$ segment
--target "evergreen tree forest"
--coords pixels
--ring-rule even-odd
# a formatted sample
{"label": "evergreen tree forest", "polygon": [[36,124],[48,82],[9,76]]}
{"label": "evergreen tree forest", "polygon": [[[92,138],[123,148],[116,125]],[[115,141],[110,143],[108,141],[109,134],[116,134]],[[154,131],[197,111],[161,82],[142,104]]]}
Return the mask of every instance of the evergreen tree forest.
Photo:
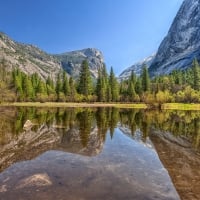
{"label": "evergreen tree forest", "polygon": [[131,76],[126,80],[119,81],[116,77],[113,68],[110,69],[110,73],[107,72],[105,65],[98,70],[98,78],[96,79],[92,78],[89,68],[87,60],[82,62],[79,78],[75,80],[64,71],[60,72],[57,76],[56,80],[51,79],[50,75],[46,80],[41,79],[37,74],[28,75],[16,68],[10,72],[6,70],[6,63],[2,61],[0,64],[0,102],[114,102],[137,103],[143,102],[149,104],[160,104],[168,102],[196,103],[200,103],[200,66],[196,58],[193,62],[191,67],[185,70],[176,70],[167,75],[162,75],[152,78],[150,78],[147,66],[144,65],[140,76],[138,76],[132,71]]}

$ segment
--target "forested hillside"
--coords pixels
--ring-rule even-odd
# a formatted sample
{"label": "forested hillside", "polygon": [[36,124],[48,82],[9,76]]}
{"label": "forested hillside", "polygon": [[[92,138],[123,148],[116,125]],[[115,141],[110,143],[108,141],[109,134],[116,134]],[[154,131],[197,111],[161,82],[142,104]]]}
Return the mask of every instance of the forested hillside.
{"label": "forested hillside", "polygon": [[133,71],[128,80],[125,80],[118,82],[112,67],[108,75],[105,64],[103,68],[99,68],[97,80],[93,79],[86,59],[82,63],[79,78],[75,80],[64,72],[58,74],[55,82],[49,76],[45,81],[41,79],[37,73],[30,75],[28,75],[16,68],[9,73],[6,69],[6,63],[1,62],[0,67],[0,98],[1,102],[37,102],[35,101],[44,102],[133,102],[137,103],[142,102],[150,104],[161,104],[167,102],[180,102],[195,103],[200,102],[200,67],[198,61],[194,60],[191,68],[180,71],[174,71],[168,75],[158,76],[152,79],[150,79],[147,67],[144,65],[140,76],[136,76]]}

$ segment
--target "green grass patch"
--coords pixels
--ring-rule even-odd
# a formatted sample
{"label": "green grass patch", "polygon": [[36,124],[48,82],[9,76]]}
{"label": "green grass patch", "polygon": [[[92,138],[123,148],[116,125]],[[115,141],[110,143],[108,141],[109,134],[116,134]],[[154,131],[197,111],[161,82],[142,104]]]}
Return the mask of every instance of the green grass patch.
{"label": "green grass patch", "polygon": [[200,104],[194,104],[190,103],[192,104],[187,103],[189,104],[181,103],[164,103],[166,104],[162,104],[161,108],[164,109],[179,110],[200,110]]}
{"label": "green grass patch", "polygon": [[138,104],[133,104],[115,103],[70,103],[52,102],[47,102],[43,103],[37,102],[16,102],[14,103],[4,103],[0,104],[0,106],[11,106],[28,107],[109,107],[126,108],[131,108],[146,109],[147,107],[147,105],[142,103]]}
{"label": "green grass patch", "polygon": [[[65,102],[47,102],[43,103],[37,102],[16,102],[12,103],[1,103],[0,106],[7,106],[26,107],[108,107],[125,108],[129,108],[144,109],[151,108],[151,106],[147,104],[143,103],[134,104],[128,103],[77,103],[69,102],[71,103]],[[200,104],[193,104],[175,103],[164,103],[166,104],[162,104],[161,109],[165,110],[169,109],[174,110],[200,110]]]}

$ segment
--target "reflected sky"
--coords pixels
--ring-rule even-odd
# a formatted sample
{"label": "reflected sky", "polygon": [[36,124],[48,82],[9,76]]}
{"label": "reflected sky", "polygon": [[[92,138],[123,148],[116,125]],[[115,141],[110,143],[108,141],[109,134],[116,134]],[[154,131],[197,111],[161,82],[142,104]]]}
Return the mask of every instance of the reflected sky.
{"label": "reflected sky", "polygon": [[[109,108],[65,109],[45,109],[25,108],[5,109],[1,108],[0,141],[0,171],[0,195],[1,199],[43,199],[179,199],[179,194],[183,200],[189,197],[184,195],[193,179],[193,188],[198,188],[198,183],[200,175],[198,172],[199,160],[199,135],[198,131],[200,113],[196,112],[180,112],[174,111],[167,112]],[[194,189],[189,195],[194,199],[198,199],[198,190]],[[191,177],[187,174],[187,180],[180,182],[180,178],[190,170]],[[187,163],[187,170],[184,171],[181,167],[181,162]],[[180,157],[185,159],[180,161]],[[194,174],[197,176],[194,180]]]}
{"label": "reflected sky", "polygon": [[115,129],[114,137],[111,139],[108,132],[105,143],[101,153],[92,157],[52,150],[46,152],[34,159],[29,161],[20,162],[15,164],[0,174],[1,189],[1,197],[8,199],[13,199],[13,197],[21,199],[33,199],[37,198],[44,199],[127,199],[179,199],[175,189],[166,170],[162,165],[155,150],[133,140],[124,135],[119,129]]}

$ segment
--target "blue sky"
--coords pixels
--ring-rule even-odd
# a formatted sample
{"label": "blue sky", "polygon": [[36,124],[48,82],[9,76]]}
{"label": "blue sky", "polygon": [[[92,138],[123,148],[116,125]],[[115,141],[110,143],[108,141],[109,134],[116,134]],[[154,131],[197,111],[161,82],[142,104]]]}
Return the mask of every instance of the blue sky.
{"label": "blue sky", "polygon": [[17,41],[25,43],[30,43],[35,45],[50,53],[62,53],[68,51],[81,49],[89,47],[97,48],[103,52],[104,57],[108,70],[112,65],[116,74],[118,74],[135,62],[140,60],[150,55],[156,51],[161,41],[167,33],[172,22],[183,0],[0,0],[0,31],[4,32]]}

